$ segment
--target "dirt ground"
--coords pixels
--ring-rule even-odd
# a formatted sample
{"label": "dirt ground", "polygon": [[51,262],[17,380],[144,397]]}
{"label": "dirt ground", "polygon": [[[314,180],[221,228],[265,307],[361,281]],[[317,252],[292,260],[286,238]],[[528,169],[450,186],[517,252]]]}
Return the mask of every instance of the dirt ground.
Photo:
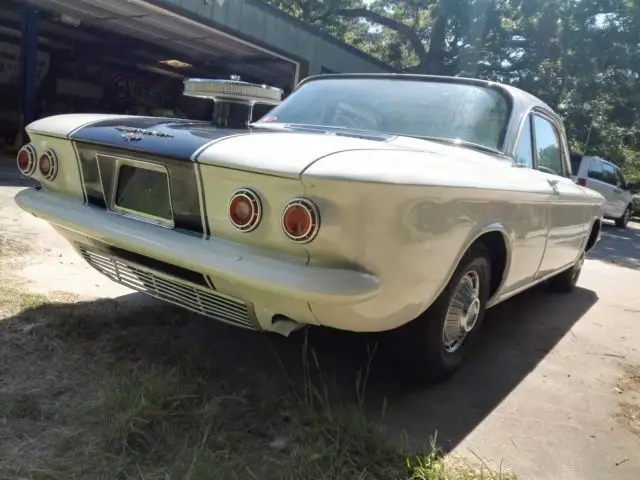
{"label": "dirt ground", "polygon": [[16,267],[15,276],[28,284],[28,290],[37,293],[48,293],[52,291],[72,292],[78,295],[90,297],[116,297],[132,292],[110,281],[90,267],[79,257],[65,240],[57,234],[42,221],[20,211],[13,201],[14,194],[21,188],[5,186],[0,181],[0,249],[17,249],[16,255],[2,255],[2,261],[9,263],[8,268]]}
{"label": "dirt ground", "polygon": [[[463,457],[480,458],[495,469],[502,465],[516,472],[521,479],[550,480],[637,480],[640,469],[640,294],[640,230],[637,225],[625,230],[607,226],[601,243],[585,265],[578,290],[569,296],[552,295],[538,290],[528,292],[490,311],[481,343],[465,366],[450,382],[428,389],[417,390],[388,368],[383,357],[374,358],[364,403],[372,412],[385,405],[384,423],[394,432],[406,432],[411,443],[423,444],[437,431],[437,441],[448,451]],[[78,296],[84,299],[113,298],[118,302],[136,302],[158,306],[141,296],[116,285],[90,269],[48,225],[18,210],[11,199],[21,187],[6,177],[0,181],[0,274],[5,278],[10,276],[27,291],[35,293]],[[253,371],[266,378],[281,370],[283,362],[292,368],[287,379],[295,382],[299,351],[292,346],[297,340],[275,339],[269,342],[254,334],[202,321],[196,334],[191,330],[184,335],[217,351],[229,349],[219,357],[241,371]],[[367,353],[362,338],[348,334],[320,331],[312,338],[325,374],[341,390],[351,388]],[[264,360],[277,349],[278,362]]]}

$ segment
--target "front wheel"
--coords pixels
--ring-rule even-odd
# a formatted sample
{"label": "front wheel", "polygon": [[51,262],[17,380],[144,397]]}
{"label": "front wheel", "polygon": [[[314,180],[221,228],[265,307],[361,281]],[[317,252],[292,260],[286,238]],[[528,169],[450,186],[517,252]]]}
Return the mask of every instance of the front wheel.
{"label": "front wheel", "polygon": [[432,305],[419,317],[399,330],[398,345],[402,350],[401,354],[408,365],[419,377],[429,381],[441,381],[447,379],[459,368],[463,361],[469,346],[477,334],[484,317],[490,286],[490,258],[484,246],[480,245],[472,248],[464,255],[448,284]]}
{"label": "front wheel", "polygon": [[621,217],[615,220],[615,222],[616,226],[622,228],[626,228],[628,223],[630,222],[632,212],[631,205],[629,205]]}

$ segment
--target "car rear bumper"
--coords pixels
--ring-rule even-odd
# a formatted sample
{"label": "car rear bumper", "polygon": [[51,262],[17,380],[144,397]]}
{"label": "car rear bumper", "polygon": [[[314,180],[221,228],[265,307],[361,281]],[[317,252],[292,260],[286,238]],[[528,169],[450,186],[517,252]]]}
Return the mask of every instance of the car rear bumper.
{"label": "car rear bumper", "polygon": [[211,278],[215,287],[225,293],[222,287],[226,285],[234,286],[234,297],[240,295],[248,302],[253,302],[250,292],[259,292],[260,296],[273,295],[282,300],[340,305],[356,304],[373,298],[379,293],[379,283],[376,277],[368,273],[341,268],[331,268],[307,265],[301,261],[271,254],[240,244],[216,238],[204,238],[146,223],[57,196],[35,188],[29,188],[17,193],[15,200],[22,209],[50,223],[80,250],[82,243],[91,240],[162,263],[201,274]]}

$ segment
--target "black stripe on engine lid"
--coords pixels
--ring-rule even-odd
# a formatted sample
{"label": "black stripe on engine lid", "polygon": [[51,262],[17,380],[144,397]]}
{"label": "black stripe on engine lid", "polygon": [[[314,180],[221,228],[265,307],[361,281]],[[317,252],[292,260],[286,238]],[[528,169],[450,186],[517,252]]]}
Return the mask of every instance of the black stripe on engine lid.
{"label": "black stripe on engine lid", "polygon": [[130,160],[154,163],[165,166],[169,174],[171,196],[174,218],[175,228],[200,235],[208,235],[208,230],[203,212],[206,210],[204,205],[201,206],[199,179],[195,168],[196,164],[179,160],[123,150],[119,148],[108,147],[85,143],[76,143],[76,148],[79,155],[84,185],[87,196],[87,202],[91,205],[104,209],[111,204],[111,199],[115,177],[115,158],[122,158]]}
{"label": "black stripe on engine lid", "polygon": [[181,119],[148,117],[122,117],[93,122],[72,132],[68,138],[75,141],[113,147],[188,162],[193,161],[192,157],[205,146],[215,140],[219,140],[240,133],[249,133],[248,130],[219,129],[210,122]]}

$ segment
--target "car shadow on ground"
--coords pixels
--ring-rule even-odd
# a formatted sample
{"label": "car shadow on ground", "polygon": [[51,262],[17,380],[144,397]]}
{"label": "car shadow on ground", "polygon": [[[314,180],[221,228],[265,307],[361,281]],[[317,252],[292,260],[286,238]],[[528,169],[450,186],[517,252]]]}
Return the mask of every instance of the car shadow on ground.
{"label": "car shadow on ground", "polygon": [[635,222],[631,222],[627,228],[619,228],[612,224],[605,222],[603,224],[601,240],[589,254],[589,258],[599,260],[634,269],[640,269],[640,231],[639,224]]}
{"label": "car shadow on ground", "polygon": [[[167,306],[156,307],[171,313],[166,316],[142,314],[124,319],[99,317],[100,328],[90,335],[91,341],[100,336],[127,337],[127,355],[139,356],[146,365],[162,364],[165,368],[186,352],[204,367],[208,364],[223,377],[251,386],[261,381],[300,393],[313,384],[319,392],[326,392],[331,399],[349,405],[364,396],[363,409],[378,417],[386,404],[385,422],[396,432],[405,431],[414,445],[421,449],[437,430],[440,446],[446,451],[454,447],[509,395],[569,331],[597,300],[595,292],[580,288],[570,295],[554,295],[536,288],[488,311],[482,334],[462,369],[446,383],[430,386],[415,383],[409,371],[395,363],[388,350],[374,347],[384,336],[355,334],[317,328],[295,332],[290,338],[238,329]],[[29,318],[53,319],[62,312],[84,319],[85,324],[91,323],[96,312],[114,312],[112,299],[76,304],[46,304],[28,312]],[[126,306],[149,303],[141,293],[119,298],[117,311],[128,311]]]}
{"label": "car shadow on ground", "polygon": [[[357,401],[358,378],[365,374],[370,362],[365,397],[366,408],[373,415],[379,415],[384,406],[386,422],[398,433],[404,432],[417,449],[425,445],[436,431],[439,445],[446,452],[455,447],[528,376],[574,325],[597,301],[597,295],[591,290],[578,288],[570,295],[548,294],[541,285],[499,305],[488,311],[481,335],[460,371],[446,382],[429,386],[415,382],[412,372],[394,362],[391,350],[382,348],[376,351],[371,363],[371,352],[380,336],[373,335],[367,336],[320,330],[309,336],[309,344],[315,351],[323,372],[324,384],[333,383],[334,388],[349,401]],[[295,365],[295,360],[300,358],[300,351],[285,345],[291,356],[287,361],[289,365]],[[295,378],[302,378],[298,372]]]}
{"label": "car shadow on ground", "polygon": [[8,166],[0,164],[0,187],[31,187],[39,185],[37,182],[33,180],[20,175],[16,167],[14,166]]}

